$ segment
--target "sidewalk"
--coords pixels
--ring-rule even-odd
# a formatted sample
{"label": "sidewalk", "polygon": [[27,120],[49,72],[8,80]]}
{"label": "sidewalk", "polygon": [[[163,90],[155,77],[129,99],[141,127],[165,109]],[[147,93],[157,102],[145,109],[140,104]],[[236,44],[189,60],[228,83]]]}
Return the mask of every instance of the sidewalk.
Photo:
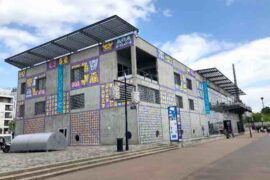
{"label": "sidewalk", "polygon": [[248,132],[246,135],[238,136],[234,138],[230,139],[224,139],[207,143],[192,146],[149,156],[121,162],[98,167],[80,171],[64,175],[51,178],[51,180],[68,180],[79,179],[86,180],[90,179],[101,180],[112,180],[110,179],[125,180],[127,179],[132,180],[138,180],[145,179],[156,180],[173,179],[177,180],[189,177],[194,173],[204,168],[209,166],[218,160],[223,158],[233,152],[247,145],[252,143],[265,136],[269,136],[266,134],[259,134],[255,133],[252,139],[250,138]]}

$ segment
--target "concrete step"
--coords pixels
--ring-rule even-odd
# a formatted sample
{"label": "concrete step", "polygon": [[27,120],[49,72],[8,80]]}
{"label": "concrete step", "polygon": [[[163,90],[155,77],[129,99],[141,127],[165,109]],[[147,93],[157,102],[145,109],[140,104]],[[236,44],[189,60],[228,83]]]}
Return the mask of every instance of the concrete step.
{"label": "concrete step", "polygon": [[26,169],[13,172],[5,173],[0,174],[0,179],[7,180],[16,179],[29,178],[31,179],[37,177],[44,177],[49,174],[59,174],[57,173],[63,174],[60,172],[67,172],[72,171],[93,167],[100,165],[106,164],[132,158],[143,156],[174,149],[178,148],[174,146],[163,145],[159,146],[142,150],[130,152],[125,152],[108,156],[104,156],[95,158],[91,158],[83,159],[72,161],[60,163],[37,167],[31,168]]}

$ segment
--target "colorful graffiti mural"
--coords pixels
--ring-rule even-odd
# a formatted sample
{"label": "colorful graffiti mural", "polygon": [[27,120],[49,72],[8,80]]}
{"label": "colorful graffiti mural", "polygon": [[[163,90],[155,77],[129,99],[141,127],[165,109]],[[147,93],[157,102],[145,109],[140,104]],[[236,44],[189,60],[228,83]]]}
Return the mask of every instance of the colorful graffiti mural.
{"label": "colorful graffiti mural", "polygon": [[20,79],[21,78],[25,78],[26,74],[26,70],[22,70],[18,72],[18,78]]}
{"label": "colorful graffiti mural", "polygon": [[[105,83],[107,84],[103,84],[100,86],[101,90],[100,89],[101,95],[101,108],[107,108],[120,107],[125,105],[125,102],[119,102],[112,99],[112,91],[113,83]],[[128,80],[126,81],[129,83],[132,81]],[[130,103],[128,100],[127,104],[129,105]],[[119,85],[118,83],[117,85]]]}
{"label": "colorful graffiti mural", "polygon": [[126,35],[128,36],[121,37],[115,40],[109,42],[103,43],[105,44],[100,45],[100,54],[102,54],[110,52],[121,49],[127,47],[132,46],[133,44],[133,35]]}
{"label": "colorful graffiti mural", "polygon": [[20,112],[24,111],[23,112],[25,111],[20,108],[22,104],[23,105],[24,105],[24,101],[17,101],[16,108],[16,120],[20,120],[24,118],[20,115],[23,114]]}
{"label": "colorful graffiti mural", "polygon": [[[61,112],[58,111],[58,99],[57,94],[53,94],[55,95],[50,95],[46,97],[46,114],[47,116],[60,114]],[[64,92],[63,101],[63,112],[61,113],[68,113],[70,108],[69,107],[69,92]]]}
{"label": "colorful graffiti mural", "polygon": [[166,88],[162,88],[164,87],[160,88],[160,95],[161,107],[164,108],[168,108],[170,106],[175,106],[176,104],[175,96],[175,92],[173,90]]}
{"label": "colorful graffiti mural", "polygon": [[99,59],[98,57],[94,57],[87,60],[82,61],[71,65],[71,70],[83,67],[83,79],[79,81],[75,81],[71,82],[71,89],[76,89],[85,87],[90,86],[97,85],[99,82]]}
{"label": "colorful graffiti mural", "polygon": [[199,81],[197,81],[196,84],[197,84],[197,88],[198,98],[203,99],[204,99],[204,93],[203,86],[203,82]]}
{"label": "colorful graffiti mural", "polygon": [[69,63],[69,56],[64,56],[64,57],[54,60],[49,61],[47,64],[47,70],[51,70],[57,68],[59,64],[62,65],[70,64]]}
{"label": "colorful graffiti mural", "polygon": [[44,96],[45,96],[46,92],[46,89],[37,90],[36,87],[36,81],[37,79],[46,77],[46,74],[44,73],[40,73],[42,74],[35,75],[31,77],[27,77],[26,82],[26,92],[25,97],[26,99],[35,97]]}
{"label": "colorful graffiti mural", "polygon": [[40,118],[25,119],[24,122],[24,129],[23,127],[24,134],[37,133],[45,132],[44,131],[44,117],[38,117]]}
{"label": "colorful graffiti mural", "polygon": [[100,126],[100,112],[97,110],[93,110],[95,111],[91,111],[76,113],[71,114],[71,145],[98,145],[100,142],[100,130],[99,132]]}
{"label": "colorful graffiti mural", "polygon": [[173,60],[171,56],[170,56],[158,49],[157,50],[157,55],[158,59],[159,59],[167,63],[172,64],[173,64]]}

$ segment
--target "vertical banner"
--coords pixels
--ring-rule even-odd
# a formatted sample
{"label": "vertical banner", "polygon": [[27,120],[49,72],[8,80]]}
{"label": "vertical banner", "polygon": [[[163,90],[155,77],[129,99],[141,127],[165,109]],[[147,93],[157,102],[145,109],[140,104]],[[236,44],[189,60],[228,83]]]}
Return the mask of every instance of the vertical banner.
{"label": "vertical banner", "polygon": [[63,64],[59,64],[58,67],[58,82],[57,97],[57,112],[59,113],[63,113],[63,94],[64,96],[63,91],[63,86],[64,70],[64,66]]}
{"label": "vertical banner", "polygon": [[176,108],[176,106],[170,106],[172,107],[168,107],[168,114],[169,124],[170,141],[179,141],[179,139],[182,139],[181,128],[180,113],[180,109]]}
{"label": "vertical banner", "polygon": [[209,100],[208,89],[208,85],[207,81],[203,81],[203,87],[204,97],[205,111],[206,114],[210,114],[210,105]]}

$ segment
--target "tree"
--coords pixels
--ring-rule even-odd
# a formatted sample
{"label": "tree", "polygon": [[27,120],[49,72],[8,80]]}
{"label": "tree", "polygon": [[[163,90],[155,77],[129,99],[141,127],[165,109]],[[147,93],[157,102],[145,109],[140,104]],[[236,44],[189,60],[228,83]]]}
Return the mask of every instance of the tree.
{"label": "tree", "polygon": [[265,107],[261,110],[261,113],[265,114],[270,115],[270,107],[267,106]]}
{"label": "tree", "polygon": [[252,113],[253,121],[256,122],[261,122],[262,118],[262,114],[260,113]]}
{"label": "tree", "polygon": [[15,122],[16,121],[12,120],[10,122],[9,120],[8,127],[9,125],[9,130],[13,132],[15,131]]}

